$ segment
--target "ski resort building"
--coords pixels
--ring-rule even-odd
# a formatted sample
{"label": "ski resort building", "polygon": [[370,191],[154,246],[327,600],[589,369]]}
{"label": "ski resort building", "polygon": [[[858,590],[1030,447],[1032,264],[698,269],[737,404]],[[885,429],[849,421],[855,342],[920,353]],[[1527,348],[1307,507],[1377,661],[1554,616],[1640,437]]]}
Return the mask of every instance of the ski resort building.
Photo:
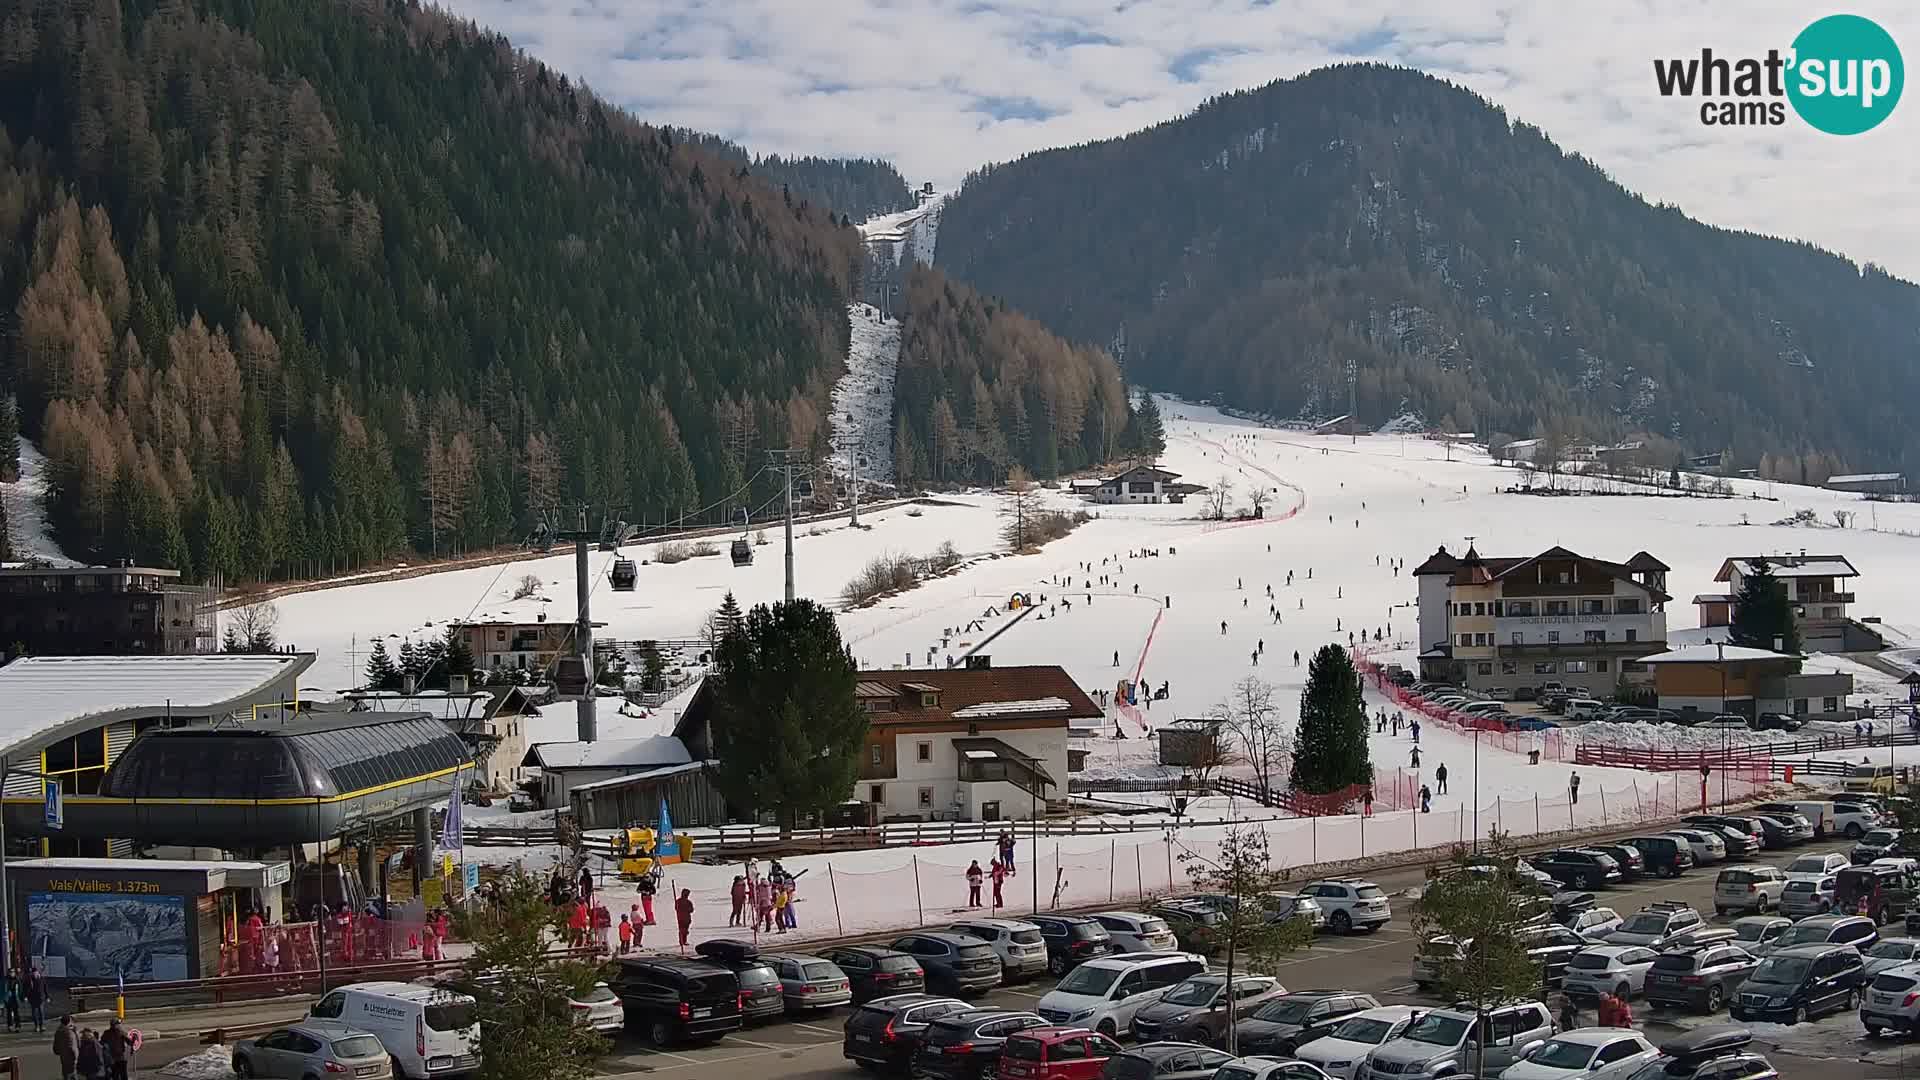
{"label": "ski resort building", "polygon": [[1203,486],[1178,482],[1179,474],[1150,465],[1137,465],[1115,476],[1103,479],[1093,491],[1094,501],[1101,504],[1182,503],[1186,496],[1204,490]]}
{"label": "ski resort building", "polygon": [[1831,490],[1871,494],[1894,495],[1903,494],[1906,490],[1906,481],[1903,473],[1897,472],[1837,475],[1828,477],[1823,486]]}
{"label": "ski resort building", "polygon": [[1593,559],[1557,546],[1530,557],[1483,557],[1471,545],[1463,556],[1453,557],[1443,546],[1413,571],[1417,584],[1422,677],[1452,682],[1482,691],[1536,687],[1552,681],[1605,698],[1623,678],[1638,682],[1648,677],[1638,658],[1666,643],[1666,564],[1643,550],[1622,564]]}
{"label": "ski resort building", "polygon": [[[571,621],[550,622],[542,618],[533,622],[497,620],[459,624],[473,656],[476,670],[512,670],[549,671],[557,657],[572,654],[574,625]],[[603,627],[605,622],[595,622],[595,628]]]}
{"label": "ski resort building", "polygon": [[0,568],[0,641],[29,655],[213,654],[218,647],[213,589],[181,584],[179,570],[137,566],[124,562],[116,566],[52,567],[30,566]]}
{"label": "ski resort building", "polygon": [[1860,574],[1844,555],[1810,555],[1803,549],[1796,554],[1729,557],[1723,562],[1714,580],[1727,586],[1727,592],[1694,596],[1702,627],[1730,626],[1736,614],[1737,599],[1757,564],[1764,561],[1786,590],[1805,650],[1830,652],[1877,651],[1885,646],[1880,634],[1852,619],[1849,609],[1858,599],[1849,582]]}
{"label": "ski resort building", "polygon": [[1639,658],[1641,663],[1652,669],[1659,707],[1683,712],[1730,713],[1752,718],[1761,713],[1785,713],[1813,719],[1842,719],[1848,717],[1846,699],[1853,689],[1853,677],[1843,672],[1802,673],[1801,656],[1739,646],[1701,644],[1684,646]]}

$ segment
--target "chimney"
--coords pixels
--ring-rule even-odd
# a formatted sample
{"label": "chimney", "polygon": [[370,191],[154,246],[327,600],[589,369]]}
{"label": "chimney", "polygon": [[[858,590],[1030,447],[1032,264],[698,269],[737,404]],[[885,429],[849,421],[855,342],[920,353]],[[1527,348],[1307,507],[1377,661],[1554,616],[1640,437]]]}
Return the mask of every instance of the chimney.
{"label": "chimney", "polygon": [[465,694],[469,692],[469,675],[463,674],[449,674],[448,693],[453,694]]}
{"label": "chimney", "polygon": [[412,674],[405,674],[403,677],[403,685],[402,690],[404,695],[409,696],[415,695],[417,691],[417,678]]}
{"label": "chimney", "polygon": [[1775,636],[1773,639],[1773,652],[1784,652],[1784,638],[1781,636]]}

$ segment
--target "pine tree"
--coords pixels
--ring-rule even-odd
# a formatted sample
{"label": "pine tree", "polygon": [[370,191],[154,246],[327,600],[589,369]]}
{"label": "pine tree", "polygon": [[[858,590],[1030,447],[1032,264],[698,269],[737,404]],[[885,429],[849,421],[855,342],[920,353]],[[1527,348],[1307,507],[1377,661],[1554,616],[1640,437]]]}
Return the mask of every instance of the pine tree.
{"label": "pine tree", "polygon": [[384,639],[376,639],[366,666],[366,688],[372,690],[398,690],[402,684],[401,670],[394,662],[386,647]]}
{"label": "pine tree", "polygon": [[1355,784],[1370,783],[1372,779],[1365,707],[1359,677],[1345,649],[1330,643],[1316,651],[1310,661],[1307,681],[1301,695],[1300,718],[1295,744],[1291,780],[1293,788],[1313,794],[1336,792]]}
{"label": "pine tree", "polygon": [[428,661],[422,650],[416,647],[411,639],[407,639],[402,642],[399,652],[398,666],[404,681],[410,679],[417,690],[421,685],[421,680],[425,673]]}
{"label": "pine tree", "polygon": [[853,699],[856,670],[830,610],[805,598],[750,609],[738,631],[725,636],[718,645],[713,683],[715,694],[712,727],[719,766],[716,783],[732,805],[775,813],[790,828],[800,813],[839,803],[850,795],[858,775],[869,720]]}
{"label": "pine tree", "polygon": [[743,612],[730,589],[723,597],[723,601],[715,613],[716,644],[721,640],[740,629],[743,622]]}
{"label": "pine tree", "polygon": [[1145,457],[1156,457],[1165,450],[1164,423],[1155,398],[1151,392],[1144,394],[1132,417],[1134,430],[1131,449]]}
{"label": "pine tree", "polygon": [[[657,692],[663,690],[665,685],[665,660],[654,640],[643,640],[635,647],[642,669],[642,690],[648,692]],[[731,600],[730,592],[727,600]]]}
{"label": "pine tree", "polygon": [[1751,561],[1749,572],[1743,576],[1740,591],[1735,597],[1732,622],[1729,628],[1729,640],[1733,645],[1798,654],[1801,650],[1801,639],[1793,609],[1783,582],[1774,575],[1771,563],[1762,556]]}
{"label": "pine tree", "polygon": [[446,680],[453,676],[465,675],[471,677],[475,666],[475,659],[464,628],[457,623],[447,627],[442,645],[443,655],[440,680],[442,685],[447,685]]}
{"label": "pine tree", "polygon": [[12,482],[19,478],[19,440],[20,430],[17,405],[12,395],[0,395],[0,482]]}

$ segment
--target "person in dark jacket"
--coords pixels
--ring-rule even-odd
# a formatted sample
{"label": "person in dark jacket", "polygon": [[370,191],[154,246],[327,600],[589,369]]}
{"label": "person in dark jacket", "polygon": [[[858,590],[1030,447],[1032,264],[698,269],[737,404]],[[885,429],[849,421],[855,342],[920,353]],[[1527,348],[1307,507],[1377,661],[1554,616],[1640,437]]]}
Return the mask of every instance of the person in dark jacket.
{"label": "person in dark jacket", "polygon": [[62,1080],[72,1080],[75,1073],[79,1046],[78,1033],[73,1025],[71,1014],[62,1017],[52,1042],[52,1050],[60,1064],[61,1076]]}
{"label": "person in dark jacket", "polygon": [[30,1009],[36,1032],[44,1032],[45,1012],[45,1005],[47,997],[47,989],[44,975],[36,966],[28,973],[24,986],[24,994]]}
{"label": "person in dark jacket", "polygon": [[0,995],[4,1000],[7,1028],[8,1032],[17,1032],[20,1028],[20,1007],[22,996],[21,982],[17,973],[9,972],[5,980],[4,987],[0,989]]}
{"label": "person in dark jacket", "polygon": [[100,1041],[108,1069],[109,1080],[129,1080],[133,1050],[132,1039],[117,1017],[110,1024]]}
{"label": "person in dark jacket", "polygon": [[104,1062],[102,1048],[97,1036],[93,1030],[89,1028],[81,1031],[76,1059],[76,1066],[80,1080],[100,1080]]}

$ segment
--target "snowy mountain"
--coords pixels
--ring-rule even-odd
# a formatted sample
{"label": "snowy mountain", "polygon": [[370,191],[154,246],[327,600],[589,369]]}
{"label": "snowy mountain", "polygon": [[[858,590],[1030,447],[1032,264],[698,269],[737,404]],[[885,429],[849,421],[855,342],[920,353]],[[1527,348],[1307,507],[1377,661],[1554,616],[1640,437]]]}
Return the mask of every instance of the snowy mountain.
{"label": "snowy mountain", "polygon": [[44,500],[49,482],[48,460],[28,439],[20,438],[19,443],[20,476],[15,482],[0,482],[0,500],[5,512],[0,518],[6,522],[12,561],[40,560],[59,566],[79,565],[67,557],[50,535],[44,511]]}

